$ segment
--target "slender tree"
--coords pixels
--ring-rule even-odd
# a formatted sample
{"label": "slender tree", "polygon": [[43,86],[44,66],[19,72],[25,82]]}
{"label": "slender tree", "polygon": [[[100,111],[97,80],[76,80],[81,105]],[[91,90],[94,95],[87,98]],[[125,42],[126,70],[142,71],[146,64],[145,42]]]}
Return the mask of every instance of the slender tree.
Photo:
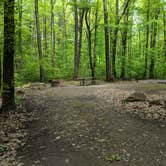
{"label": "slender tree", "polygon": [[127,45],[128,33],[128,29],[129,15],[129,8],[124,16],[124,26],[122,30],[122,58],[121,73],[120,78],[123,80],[125,80],[126,76],[126,53]]}
{"label": "slender tree", "polygon": [[78,0],[74,0],[74,14],[75,30],[75,34],[74,51],[74,72],[73,79],[77,79],[78,75],[79,68],[81,55],[82,45],[82,39],[83,31],[83,27],[85,12],[85,8],[81,6],[81,8],[79,5],[77,1]]}
{"label": "slender tree", "polygon": [[91,76],[94,77],[93,63],[92,56],[92,38],[91,27],[91,23],[90,19],[91,15],[91,10],[92,9],[88,8],[85,14],[85,18],[86,28],[86,33],[88,45],[88,50],[89,60],[91,72]]}
{"label": "slender tree", "polygon": [[[0,51],[0,93],[2,89],[1,90],[2,86],[2,65],[3,67],[2,63],[3,51]],[[3,9],[3,5],[1,5],[2,3],[1,1],[0,5],[1,7],[0,6],[1,11],[0,9],[0,15],[2,16],[1,19],[3,17],[3,13],[4,13]],[[2,36],[0,44],[0,50],[3,50],[3,43],[2,45],[3,40],[3,36]]]}
{"label": "slender tree", "polygon": [[19,0],[18,3],[18,7],[19,13],[18,11],[19,17],[19,23],[18,21],[19,25],[18,40],[18,50],[20,58],[22,59],[22,14],[23,16],[22,11],[22,0]]}
{"label": "slender tree", "polygon": [[65,64],[66,70],[68,67],[68,55],[66,49],[67,51],[67,27],[66,23],[67,25],[66,15],[67,9],[67,5],[65,0],[62,0],[62,26],[61,24],[62,32],[62,48],[63,50],[62,55],[63,53],[62,59],[64,63],[65,61],[66,66]]}
{"label": "slender tree", "polygon": [[117,41],[118,27],[120,22],[119,17],[119,0],[116,0],[116,15],[115,26],[113,36],[112,52],[112,74],[113,78],[116,78],[116,55]]}
{"label": "slender tree", "polygon": [[35,12],[36,24],[37,38],[38,51],[39,59],[39,65],[40,77],[40,81],[44,81],[44,69],[42,60],[43,58],[42,48],[41,41],[40,25],[39,21],[39,17],[38,4],[38,0],[36,0],[34,1],[35,5],[34,3],[35,8]]}
{"label": "slender tree", "polygon": [[15,25],[14,20],[14,0],[4,0],[4,47],[3,66],[3,82],[2,87],[3,85],[2,98],[2,105],[1,112],[9,111],[10,110],[15,109],[15,105],[14,88],[14,55],[15,51],[14,46]]}
{"label": "slender tree", "polygon": [[44,44],[45,56],[47,54],[48,44],[47,39],[48,41],[47,36],[47,5],[45,4],[47,4],[46,0],[44,0],[44,16],[43,20],[44,28],[43,34]]}
{"label": "slender tree", "polygon": [[103,4],[104,18],[104,23],[105,39],[105,53],[106,69],[106,81],[111,81],[111,71],[110,56],[110,47],[109,43],[110,45],[109,40],[109,32],[108,17],[107,2],[106,0],[103,0]]}
{"label": "slender tree", "polygon": [[[88,47],[89,62],[90,66],[91,74],[92,78],[95,79],[95,74],[96,74],[95,72],[97,56],[97,49],[96,51],[97,43],[97,38],[98,22],[98,11],[99,1],[97,0],[94,14],[94,25],[92,25],[91,20],[92,22],[91,14],[92,16],[91,2],[89,2],[89,6],[91,7],[87,8],[87,9],[85,13],[86,32]],[[92,42],[92,38],[93,32],[94,30],[94,39]]]}
{"label": "slender tree", "polygon": [[149,74],[149,78],[154,79],[155,77],[155,72],[154,74],[155,70],[155,49],[156,45],[157,29],[157,23],[160,12],[160,9],[158,8],[156,9],[155,10],[155,11],[153,19],[154,19],[151,25],[151,37],[150,37],[151,39],[150,44],[151,56],[150,63]]}
{"label": "slender tree", "polygon": [[112,75],[113,79],[115,79],[117,74],[116,73],[116,57],[117,43],[118,37],[119,25],[121,21],[121,20],[125,14],[132,0],[125,0],[123,6],[124,6],[121,14],[119,14],[119,0],[116,0],[116,12],[115,25],[113,33],[112,50],[112,55],[111,53],[112,59]]}
{"label": "slender tree", "polygon": [[149,46],[149,37],[150,29],[149,25],[150,17],[150,0],[148,0],[147,3],[146,20],[147,24],[146,22],[147,26],[146,24],[146,40],[145,49],[146,47],[145,54],[145,63],[144,72],[144,76],[142,77],[146,78],[147,74],[148,64],[148,60]]}
{"label": "slender tree", "polygon": [[99,0],[97,0],[96,5],[95,12],[95,16],[94,31],[94,39],[93,54],[93,65],[94,79],[96,76],[96,72],[97,58],[97,42],[98,36],[97,38],[98,26],[99,17],[98,19],[99,15],[98,17],[99,13]]}
{"label": "slender tree", "polygon": [[132,50],[133,50],[132,46],[133,42],[132,37],[133,21],[133,17],[131,17],[132,19],[131,20],[131,24],[129,30],[130,28],[129,32],[128,43],[128,69],[127,67],[128,71],[128,75],[130,80],[132,79],[132,70],[131,72],[132,68],[131,65],[132,67]]}
{"label": "slender tree", "polygon": [[50,1],[51,9],[51,46],[52,52],[51,53],[52,57],[51,55],[52,59],[51,57],[52,61],[52,65],[54,68],[55,64],[55,31],[54,24],[55,26],[54,13],[54,7],[55,1],[53,0]]}
{"label": "slender tree", "polygon": [[79,58],[78,51],[78,13],[77,0],[74,0],[74,15],[75,29],[74,28],[75,32],[73,33],[75,33],[74,48],[74,74],[73,78],[76,79],[77,79],[78,73],[78,56]]}
{"label": "slender tree", "polygon": [[2,54],[0,52],[0,91],[1,93],[2,83]]}
{"label": "slender tree", "polygon": [[163,13],[163,18],[164,32],[164,53],[166,59],[166,15],[165,11],[166,13],[165,9],[166,10],[164,6]]}

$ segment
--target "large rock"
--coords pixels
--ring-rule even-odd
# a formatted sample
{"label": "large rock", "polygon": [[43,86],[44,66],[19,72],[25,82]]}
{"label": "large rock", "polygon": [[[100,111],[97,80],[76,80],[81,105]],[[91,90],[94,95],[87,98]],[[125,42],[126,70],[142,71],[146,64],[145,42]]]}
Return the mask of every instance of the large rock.
{"label": "large rock", "polygon": [[147,98],[145,94],[143,93],[138,92],[134,92],[134,93],[129,96],[129,97],[124,100],[127,102],[133,102],[146,101]]}

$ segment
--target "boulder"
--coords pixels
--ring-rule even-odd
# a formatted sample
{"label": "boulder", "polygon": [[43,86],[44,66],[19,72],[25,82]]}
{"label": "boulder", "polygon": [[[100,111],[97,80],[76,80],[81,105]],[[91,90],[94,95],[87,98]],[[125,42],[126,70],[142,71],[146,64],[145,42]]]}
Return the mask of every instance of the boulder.
{"label": "boulder", "polygon": [[134,92],[134,93],[130,95],[130,96],[125,99],[126,102],[133,102],[146,101],[147,98],[145,94],[143,93],[138,92]]}

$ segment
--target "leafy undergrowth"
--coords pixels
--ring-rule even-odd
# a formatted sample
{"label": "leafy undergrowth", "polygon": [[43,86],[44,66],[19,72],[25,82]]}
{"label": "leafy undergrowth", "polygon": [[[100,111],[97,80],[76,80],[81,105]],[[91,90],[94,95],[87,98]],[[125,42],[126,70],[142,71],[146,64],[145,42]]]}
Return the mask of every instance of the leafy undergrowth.
{"label": "leafy undergrowth", "polygon": [[32,117],[32,113],[27,113],[24,109],[23,105],[19,105],[16,111],[11,112],[3,114],[0,115],[0,165],[3,166],[22,166],[23,164],[16,159],[16,152],[19,147],[24,145],[26,141],[27,132],[26,131],[24,128],[25,123],[30,120],[33,116]]}

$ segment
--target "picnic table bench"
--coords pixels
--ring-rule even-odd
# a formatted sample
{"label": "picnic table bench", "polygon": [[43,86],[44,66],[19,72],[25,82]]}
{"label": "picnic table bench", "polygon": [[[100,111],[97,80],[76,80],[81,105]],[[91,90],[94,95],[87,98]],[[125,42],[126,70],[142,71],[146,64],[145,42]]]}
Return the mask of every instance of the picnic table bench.
{"label": "picnic table bench", "polygon": [[96,84],[96,78],[92,77],[86,77],[82,78],[77,78],[77,81],[80,81],[80,85],[83,86],[93,85]]}

